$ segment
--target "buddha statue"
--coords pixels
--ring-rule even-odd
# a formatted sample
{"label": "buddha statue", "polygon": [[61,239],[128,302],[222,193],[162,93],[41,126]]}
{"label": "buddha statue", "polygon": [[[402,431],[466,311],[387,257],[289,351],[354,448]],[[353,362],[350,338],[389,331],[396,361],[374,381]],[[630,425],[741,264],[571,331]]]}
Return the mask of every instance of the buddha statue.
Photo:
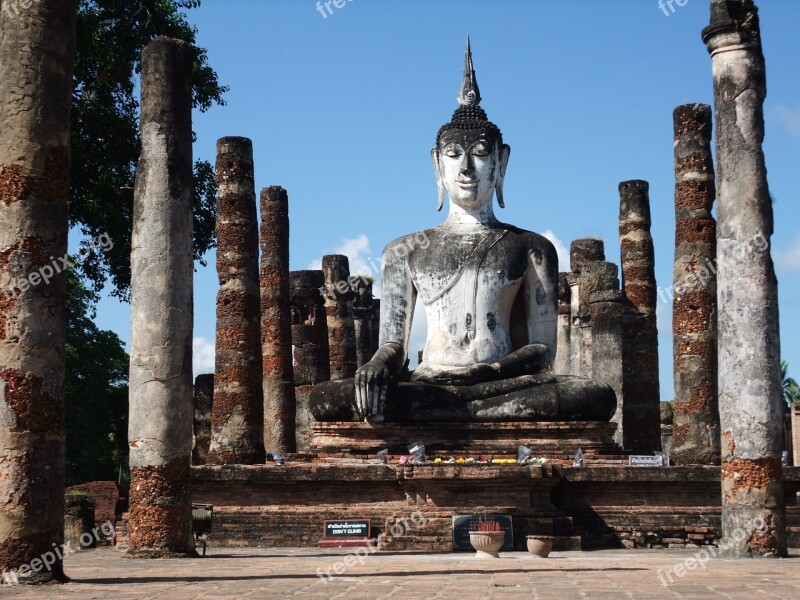
{"label": "buddha statue", "polygon": [[[504,208],[503,184],[510,153],[500,130],[483,111],[468,39],[462,84],[453,118],[439,130],[432,156],[438,191],[438,210],[442,209],[446,195],[450,199],[447,219],[439,226],[390,241],[382,255],[382,288],[379,348],[370,361],[358,369],[354,379],[319,383],[312,391],[309,408],[317,421],[357,421],[412,423],[489,421],[609,421],[617,404],[612,387],[587,378],[550,373],[556,347],[558,261],[555,247],[544,236],[500,222],[494,214],[493,197]],[[421,363],[412,373],[404,369],[416,301],[424,304],[429,329]]]}

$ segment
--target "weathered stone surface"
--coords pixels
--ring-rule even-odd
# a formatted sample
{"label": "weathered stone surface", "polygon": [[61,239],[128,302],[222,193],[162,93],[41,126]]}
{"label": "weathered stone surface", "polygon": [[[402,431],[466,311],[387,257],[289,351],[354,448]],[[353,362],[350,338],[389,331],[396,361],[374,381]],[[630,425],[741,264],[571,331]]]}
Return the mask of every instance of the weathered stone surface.
{"label": "weathered stone surface", "polygon": [[594,290],[598,283],[596,273],[592,280],[583,281],[583,273],[592,265],[597,262],[602,262],[605,258],[603,241],[595,238],[576,239],[570,245],[570,259],[572,272],[578,284],[571,287],[571,292],[577,294],[577,299],[572,299],[572,329],[570,335],[573,359],[577,362],[572,365],[571,373],[577,375],[585,377],[591,377],[592,371],[592,343],[591,314],[588,302],[589,293]]}
{"label": "weathered stone surface", "polygon": [[[66,278],[57,259],[67,252],[70,157],[70,112],[75,34],[75,2],[43,0],[20,9],[4,1],[0,7],[0,189],[0,395],[0,572],[13,572],[63,541],[64,511],[64,412],[65,310]],[[61,559],[50,568],[18,577],[22,581],[31,583],[64,578]]]}
{"label": "weathered stone surface", "polygon": [[267,452],[293,452],[296,447],[295,434],[296,402],[292,361],[292,315],[290,302],[288,194],[282,187],[272,186],[261,191],[261,268],[260,272],[264,415],[264,444]]}
{"label": "weathered stone surface", "polygon": [[573,240],[570,246],[570,271],[579,275],[587,264],[598,261],[605,261],[604,243],[602,240],[594,238],[585,238]]}
{"label": "weathered stone surface", "polygon": [[620,233],[623,300],[624,304],[623,327],[623,446],[637,453],[647,454],[660,449],[658,347],[658,336],[656,322],[656,289],[653,239],[650,233],[651,221],[649,199],[649,184],[645,181],[633,180],[620,183]]}
{"label": "weathered stone surface", "polygon": [[571,374],[571,351],[570,347],[571,333],[571,303],[569,282],[568,278],[570,274],[565,272],[559,273],[558,288],[558,313],[557,332],[556,353],[552,371],[556,374]]}
{"label": "weathered stone surface", "polygon": [[308,405],[310,393],[313,385],[329,379],[329,367],[327,321],[321,289],[324,283],[323,271],[319,270],[290,271],[290,293],[292,317],[292,342],[294,346],[294,361],[293,368],[296,402],[296,419],[295,423],[297,449],[302,451],[310,449],[310,430],[311,416]]}
{"label": "weathered stone surface", "polygon": [[613,439],[621,446],[623,442],[624,419],[623,370],[623,308],[622,295],[619,289],[618,268],[612,263],[600,261],[586,267],[581,276],[582,293],[587,293],[587,301],[591,313],[592,365],[592,378],[607,384],[613,389],[617,400],[615,413],[610,420],[618,425]]}
{"label": "weathered stone surface", "polygon": [[[763,104],[766,94],[766,77],[757,7],[752,0],[712,0],[711,22],[702,35],[711,55],[714,79],[718,210],[717,253],[718,343],[723,505],[722,524],[727,556],[786,556],[785,520],[781,466],[783,413],[777,285],[770,249],[770,239],[773,232],[773,214],[762,144],[764,136]],[[766,524],[763,531],[757,531],[760,523]]]}
{"label": "weathered stone surface", "polygon": [[716,307],[716,223],[711,213],[715,195],[713,160],[711,152],[712,120],[711,106],[703,104],[690,104],[677,107],[674,112],[675,151],[675,201],[676,219],[673,315],[673,355],[675,394],[672,461],[676,464],[720,464],[719,415],[717,400]]}
{"label": "weathered stone surface", "polygon": [[262,379],[259,273],[259,246],[252,144],[251,139],[239,137],[222,137],[217,143],[216,180],[219,192],[217,202],[217,241],[216,264],[220,287],[217,295],[214,393],[212,416],[212,436],[208,459],[210,464],[258,464],[264,462],[264,405]]}
{"label": "weathered stone surface", "polygon": [[194,441],[192,453],[192,465],[206,464],[211,441],[211,418],[214,390],[214,374],[203,374],[196,377],[193,390],[194,406],[194,416],[193,423]]}
{"label": "weathered stone surface", "polygon": [[322,257],[322,268],[324,275],[325,297],[325,308],[327,316],[330,368],[330,380],[339,380],[352,378],[357,368],[357,355],[353,309],[353,303],[355,292],[351,284],[356,282],[359,278],[351,278],[348,257],[343,255],[327,255]]}
{"label": "weathered stone surface", "polygon": [[373,281],[371,277],[359,276],[353,280],[355,293],[353,303],[354,334],[356,350],[356,363],[358,368],[370,360],[377,349],[374,344],[375,336],[373,331],[374,317],[373,313],[374,307],[372,291]]}
{"label": "weathered stone surface", "polygon": [[[467,386],[463,385],[432,385],[421,383],[398,383],[389,388],[385,414],[387,421],[401,423],[420,422],[525,421],[608,421],[613,415],[616,405],[616,398],[612,388],[606,384],[586,378],[540,373]],[[359,419],[352,401],[352,381],[345,380],[324,382],[315,387],[310,406],[312,415],[319,421],[354,421]],[[592,398],[592,403],[586,402],[586,398]]]}
{"label": "weathered stone surface", "polygon": [[132,554],[154,556],[195,554],[191,530],[191,512],[189,492],[189,471],[191,462],[193,408],[192,385],[193,271],[192,232],[192,164],[191,85],[192,54],[188,43],[158,36],[143,50],[141,118],[142,146],[135,182],[131,264],[131,344],[129,437],[131,476],[129,549]]}

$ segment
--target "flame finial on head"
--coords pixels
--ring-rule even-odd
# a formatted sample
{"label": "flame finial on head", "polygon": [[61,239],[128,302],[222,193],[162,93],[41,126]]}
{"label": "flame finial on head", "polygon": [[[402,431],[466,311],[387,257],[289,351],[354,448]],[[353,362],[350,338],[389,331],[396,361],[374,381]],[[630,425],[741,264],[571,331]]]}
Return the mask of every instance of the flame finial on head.
{"label": "flame finial on head", "polygon": [[467,45],[465,53],[465,65],[463,78],[458,100],[459,104],[463,106],[476,106],[480,104],[481,98],[476,76],[473,65],[469,34],[467,37]]}

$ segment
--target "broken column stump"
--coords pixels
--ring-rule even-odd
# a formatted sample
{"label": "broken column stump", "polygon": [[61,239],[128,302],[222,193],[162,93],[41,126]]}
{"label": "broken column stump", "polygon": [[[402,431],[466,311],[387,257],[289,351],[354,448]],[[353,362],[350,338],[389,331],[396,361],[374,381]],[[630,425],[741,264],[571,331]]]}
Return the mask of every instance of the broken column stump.
{"label": "broken column stump", "polygon": [[292,342],[294,346],[294,364],[293,368],[296,403],[296,442],[298,451],[311,451],[311,434],[310,427],[313,419],[309,411],[308,402],[311,390],[316,384],[330,379],[329,367],[327,321],[321,289],[324,283],[323,271],[319,270],[290,271],[290,291],[292,315]]}
{"label": "broken column stump", "polygon": [[343,255],[325,255],[322,259],[322,266],[325,282],[325,307],[327,316],[331,380],[340,380],[354,377],[357,366],[357,358],[354,322],[352,308],[354,293],[350,283],[349,258]]}

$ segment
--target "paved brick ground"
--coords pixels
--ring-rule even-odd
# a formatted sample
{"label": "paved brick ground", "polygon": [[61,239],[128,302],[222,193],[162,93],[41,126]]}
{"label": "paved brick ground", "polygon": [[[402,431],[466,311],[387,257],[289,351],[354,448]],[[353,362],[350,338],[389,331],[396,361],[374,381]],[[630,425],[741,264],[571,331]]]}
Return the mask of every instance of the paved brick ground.
{"label": "paved brick ground", "polygon": [[[207,558],[151,561],[126,559],[114,549],[88,550],[68,557],[66,568],[72,583],[38,588],[0,586],[0,598],[111,598],[118,600],[158,598],[171,600],[260,598],[337,599],[447,599],[462,600],[485,599],[548,599],[567,600],[587,598],[594,600],[629,598],[773,598],[800,599],[800,551],[795,550],[789,560],[727,560],[711,558],[704,568],[697,567],[678,578],[674,569],[695,555],[691,550],[620,550],[553,553],[549,559],[538,559],[524,553],[503,553],[499,559],[481,560],[470,554],[371,554],[348,568],[341,562],[341,575],[335,576],[335,566],[347,556],[346,550],[286,549],[232,549],[210,548]],[[327,569],[334,578],[325,581],[317,575]],[[671,569],[673,583],[662,573]],[[658,579],[659,569],[667,587]]]}

